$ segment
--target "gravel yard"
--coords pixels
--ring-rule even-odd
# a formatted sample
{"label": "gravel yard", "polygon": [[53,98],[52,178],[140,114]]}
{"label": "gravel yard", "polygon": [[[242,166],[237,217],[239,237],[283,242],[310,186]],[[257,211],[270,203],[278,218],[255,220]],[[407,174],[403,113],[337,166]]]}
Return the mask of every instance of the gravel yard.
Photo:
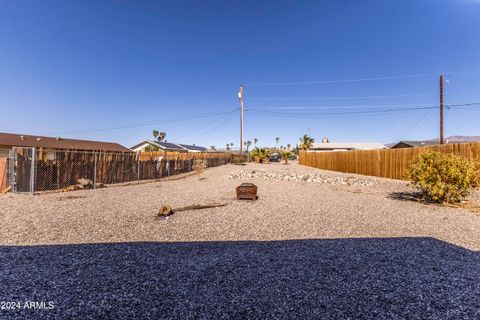
{"label": "gravel yard", "polygon": [[[275,163],[261,165],[252,163],[244,166],[228,165],[208,169],[200,176],[196,175],[181,179],[111,187],[101,189],[36,195],[6,194],[0,195],[0,217],[2,224],[0,244],[7,245],[60,244],[146,241],[167,242],[251,240],[319,239],[330,238],[411,237],[431,237],[473,250],[480,250],[480,215],[467,210],[419,203],[414,201],[401,199],[402,192],[412,191],[405,182],[324,171],[292,164],[286,165]],[[227,203],[225,207],[201,210],[178,212],[164,221],[155,218],[160,207],[167,204],[174,208],[184,206],[211,203]],[[258,185],[260,198],[256,201],[236,201],[234,188],[244,181],[249,181]]]}
{"label": "gravel yard", "polygon": [[[207,169],[202,176],[195,175],[173,180],[61,193],[51,193],[34,196],[14,194],[0,195],[2,230],[0,236],[0,301],[23,304],[27,301],[50,303],[54,309],[39,310],[24,308],[0,310],[0,319],[293,319],[478,319],[480,315],[480,255],[480,215],[463,209],[424,204],[406,199],[412,190],[404,182],[322,171],[293,164],[272,164],[230,165]],[[213,203],[227,203],[225,207],[178,212],[166,219],[155,218],[159,208],[167,204],[174,208]],[[256,201],[236,201],[234,188],[244,181],[258,184],[260,198]]]}

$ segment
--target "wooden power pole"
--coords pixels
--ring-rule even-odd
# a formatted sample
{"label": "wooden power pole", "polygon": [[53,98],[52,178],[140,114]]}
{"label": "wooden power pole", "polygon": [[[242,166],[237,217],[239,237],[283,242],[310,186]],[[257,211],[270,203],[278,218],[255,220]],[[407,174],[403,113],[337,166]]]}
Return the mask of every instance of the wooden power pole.
{"label": "wooden power pole", "polygon": [[240,85],[240,90],[238,94],[240,106],[240,154],[243,154],[243,85]]}
{"label": "wooden power pole", "polygon": [[440,76],[440,144],[444,144],[444,95],[444,76],[442,73]]}

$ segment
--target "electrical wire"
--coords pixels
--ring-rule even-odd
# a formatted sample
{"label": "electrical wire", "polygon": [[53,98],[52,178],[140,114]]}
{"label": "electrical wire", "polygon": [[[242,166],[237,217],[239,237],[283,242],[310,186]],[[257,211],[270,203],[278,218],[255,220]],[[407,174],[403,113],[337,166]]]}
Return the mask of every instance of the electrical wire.
{"label": "electrical wire", "polygon": [[428,115],[429,115],[432,110],[430,109],[429,109],[408,129],[397,141],[402,141],[404,137],[417,127],[427,116]]}
{"label": "electrical wire", "polygon": [[[173,140],[178,141],[181,139],[182,139],[198,132],[220,121],[225,120],[225,117],[220,117],[210,122],[197,128],[182,136],[173,138]],[[227,113],[227,117],[228,117],[235,112],[239,110],[239,108],[238,107]],[[200,133],[200,137],[202,134],[204,133]]]}
{"label": "electrical wire", "polygon": [[100,128],[92,129],[66,131],[62,132],[55,132],[45,133],[50,135],[57,134],[55,135],[64,134],[68,134],[89,133],[116,130],[138,127],[149,126],[159,124],[164,124],[184,121],[203,118],[213,117],[222,114],[228,113],[233,110],[228,111],[219,112],[217,111],[213,112],[201,113],[194,114],[177,117],[169,118],[161,120],[157,120],[142,122],[137,122],[133,123]]}
{"label": "electrical wire", "polygon": [[210,137],[213,133],[214,132],[225,125],[231,118],[233,116],[234,112],[233,112],[229,114],[221,124],[202,134],[197,137],[201,137],[205,138]]}
{"label": "electrical wire", "polygon": [[416,107],[397,109],[373,110],[356,111],[346,112],[339,112],[317,113],[299,113],[283,112],[269,111],[257,110],[259,111],[254,110],[251,112],[259,113],[276,115],[275,114],[281,115],[294,116],[304,116],[308,117],[313,116],[338,115],[361,114],[383,113],[387,113],[403,111],[419,110],[439,108],[435,106],[428,106],[426,107]]}
{"label": "electrical wire", "polygon": [[368,81],[393,80],[400,79],[406,79],[423,77],[427,77],[436,76],[436,74],[409,74],[411,75],[388,76],[384,77],[364,78],[352,79],[332,80],[310,81],[301,82],[265,83],[255,83],[245,85],[247,86],[278,86],[299,85],[313,85],[324,84],[347,83]]}
{"label": "electrical wire", "polygon": [[[324,117],[327,118],[333,116],[365,115],[380,114],[398,113],[415,111],[420,110],[437,109],[439,106],[425,106],[421,107],[409,107],[392,109],[376,110],[371,110],[339,112],[308,113],[279,112],[277,111],[255,110],[251,110],[250,112],[258,114],[268,115],[275,116],[298,117],[307,117],[320,118]],[[480,105],[480,101],[475,103],[455,104],[445,106],[449,108],[455,107],[453,108],[468,107],[473,106]]]}
{"label": "electrical wire", "polygon": [[393,95],[361,96],[339,97],[333,97],[311,98],[303,98],[299,97],[287,98],[248,98],[248,100],[267,101],[312,101],[335,100],[342,100],[365,99],[372,99],[391,98],[414,97],[431,97],[437,95],[429,94],[410,94],[406,95]]}
{"label": "electrical wire", "polygon": [[420,107],[429,106],[434,107],[438,107],[437,105],[415,104],[404,104],[400,105],[358,105],[336,106],[329,106],[307,107],[285,106],[279,106],[257,107],[251,107],[247,109],[255,110],[276,109],[288,109],[309,110],[332,109],[367,109],[374,108],[372,109],[379,108],[391,108]]}

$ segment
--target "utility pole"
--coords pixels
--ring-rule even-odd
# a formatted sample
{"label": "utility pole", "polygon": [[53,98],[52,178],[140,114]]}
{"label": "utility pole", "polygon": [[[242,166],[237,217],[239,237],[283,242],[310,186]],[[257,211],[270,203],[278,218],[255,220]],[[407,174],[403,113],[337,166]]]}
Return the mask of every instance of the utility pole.
{"label": "utility pole", "polygon": [[243,154],[243,85],[240,85],[240,90],[238,94],[239,101],[240,105],[240,154]]}
{"label": "utility pole", "polygon": [[444,98],[444,76],[442,73],[440,76],[440,144],[444,144]]}

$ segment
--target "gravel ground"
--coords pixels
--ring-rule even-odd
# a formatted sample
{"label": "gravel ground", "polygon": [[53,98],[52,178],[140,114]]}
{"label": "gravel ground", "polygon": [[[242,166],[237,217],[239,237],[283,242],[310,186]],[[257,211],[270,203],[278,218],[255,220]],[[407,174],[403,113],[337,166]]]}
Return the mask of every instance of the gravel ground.
{"label": "gravel ground", "polygon": [[378,239],[301,240],[256,242],[139,243],[12,247],[0,247],[1,279],[0,301],[52,301],[54,310],[0,310],[0,319],[258,319],[480,319],[480,258],[478,254],[450,244],[430,238],[408,238]]}
{"label": "gravel ground", "polygon": [[[374,237],[431,237],[474,250],[480,250],[480,215],[461,209],[424,204],[407,200],[400,200],[402,193],[411,191],[404,182],[384,179],[329,172],[292,164],[286,165],[274,163],[268,165],[250,164],[245,166],[227,165],[206,170],[200,180],[198,175],[172,181],[165,181],[93,190],[46,194],[35,196],[12,194],[0,195],[2,230],[0,234],[0,244],[9,245],[57,244],[144,241],[209,241],[306,239]],[[318,183],[308,183],[300,181],[273,181],[261,179],[229,179],[230,174],[237,171],[262,170],[301,175],[320,175],[335,178],[355,177],[369,182],[371,186]],[[175,207],[210,203],[228,203],[225,207],[202,210],[178,212],[166,220],[155,219],[156,213],[165,204]],[[258,185],[259,200],[255,201],[236,201],[234,188],[244,181],[251,181]]]}
{"label": "gravel ground", "polygon": [[[0,310],[0,319],[186,319],[287,319],[296,318],[361,319],[480,319],[480,215],[467,210],[420,203],[407,198],[412,191],[405,182],[323,171],[291,164],[249,164],[245,166],[230,165],[209,169],[201,176],[191,176],[181,179],[65,193],[52,193],[35,196],[12,194],[0,195],[0,302],[19,301],[23,307],[26,301],[53,302],[52,310]],[[225,207],[176,213],[167,219],[156,219],[159,208],[166,204],[176,207],[211,203],[227,203]],[[236,201],[234,188],[244,181],[254,182],[259,187],[259,199],[255,201]],[[471,199],[480,199],[477,192]]]}

